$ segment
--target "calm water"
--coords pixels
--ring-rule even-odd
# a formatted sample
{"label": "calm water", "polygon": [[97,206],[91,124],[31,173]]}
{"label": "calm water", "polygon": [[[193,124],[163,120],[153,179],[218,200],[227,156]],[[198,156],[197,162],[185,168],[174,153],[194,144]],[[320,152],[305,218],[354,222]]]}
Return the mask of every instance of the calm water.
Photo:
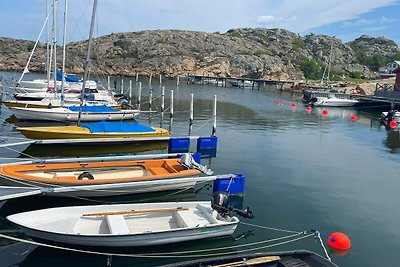
{"label": "calm water", "polygon": [[[243,207],[250,206],[257,216],[251,220],[245,218],[241,221],[258,225],[300,231],[316,229],[325,234],[337,231],[346,233],[352,240],[352,249],[345,257],[331,256],[333,261],[342,267],[363,266],[398,266],[397,254],[400,250],[400,211],[398,207],[400,186],[399,164],[400,156],[400,137],[398,132],[389,131],[379,126],[378,113],[349,109],[329,109],[329,116],[323,117],[320,108],[308,113],[299,101],[296,108],[291,107],[294,97],[267,90],[255,90],[181,84],[177,90],[174,80],[165,83],[167,97],[170,89],[174,89],[175,99],[175,117],[171,132],[177,135],[188,134],[188,125],[190,92],[194,93],[195,123],[193,127],[193,135],[210,135],[212,123],[206,121],[211,117],[213,95],[218,94],[217,122],[218,150],[217,157],[205,161],[217,174],[243,173],[247,178]],[[176,256],[172,258],[137,258],[96,256],[25,245],[0,238],[0,256],[4,266],[129,266],[154,266],[183,259]],[[154,253],[205,249],[252,243],[288,234],[240,224],[233,237],[144,249],[127,253]],[[70,204],[94,204],[93,202],[68,198],[64,199],[27,198],[7,202],[1,209],[0,233],[26,238],[17,228],[4,221],[4,216],[18,211]],[[0,157],[23,157],[18,151],[35,156],[60,156],[62,151],[66,155],[86,155],[92,153],[110,153],[111,149],[65,147],[49,148],[25,146],[13,148],[19,151],[2,150]],[[210,191],[206,188],[197,188],[199,192],[189,191],[174,195],[168,193],[101,199],[97,203],[129,201],[153,201],[209,199]],[[307,249],[323,255],[319,241],[310,238],[261,250],[268,251]],[[21,137],[9,122],[10,112],[3,106],[1,112],[1,126],[2,136]],[[123,153],[133,153],[149,148],[136,146],[125,147]],[[153,117],[150,122],[143,116],[142,122],[156,126],[160,125],[159,117]],[[153,79],[154,97],[160,95],[158,82]],[[148,84],[144,81],[143,96],[148,97]],[[156,146],[151,153],[166,151]],[[351,114],[359,117],[355,123],[350,120]],[[9,80],[13,73],[0,73]],[[169,122],[165,120],[163,127],[169,128]],[[236,252],[250,247],[238,247]],[[277,100],[282,101],[283,105],[276,105]],[[160,106],[158,99],[153,107]],[[168,96],[166,106],[170,105]],[[271,245],[267,243],[257,247]]]}

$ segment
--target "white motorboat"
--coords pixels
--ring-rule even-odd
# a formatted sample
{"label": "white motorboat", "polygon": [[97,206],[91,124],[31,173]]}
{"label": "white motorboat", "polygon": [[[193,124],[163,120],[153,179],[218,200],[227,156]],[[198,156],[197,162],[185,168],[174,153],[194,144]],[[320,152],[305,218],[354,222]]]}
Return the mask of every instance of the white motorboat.
{"label": "white motorboat", "polygon": [[[64,122],[77,122],[79,117],[79,106],[72,106],[68,107],[59,107],[46,109],[42,108],[9,107],[12,112],[13,112],[14,116],[20,120],[42,120]],[[82,110],[80,116],[80,121],[112,121],[129,120],[133,119],[139,115],[139,110],[136,109],[122,110],[115,109],[109,106],[101,105],[90,105],[86,106],[82,106]]]}
{"label": "white motorboat", "polygon": [[345,99],[337,98],[333,95],[329,95],[328,97],[317,97],[315,102],[312,102],[313,105],[319,107],[317,106],[324,107],[351,107],[357,104],[360,101],[353,99]]}
{"label": "white motorboat", "polygon": [[39,239],[62,244],[82,246],[123,247],[128,247],[158,245],[209,238],[231,235],[236,228],[239,221],[237,217],[219,213],[211,208],[211,202],[167,202],[161,203],[120,204],[110,205],[77,206],[52,208],[32,211],[16,214],[7,217],[8,220],[20,226],[25,233],[34,239]]}

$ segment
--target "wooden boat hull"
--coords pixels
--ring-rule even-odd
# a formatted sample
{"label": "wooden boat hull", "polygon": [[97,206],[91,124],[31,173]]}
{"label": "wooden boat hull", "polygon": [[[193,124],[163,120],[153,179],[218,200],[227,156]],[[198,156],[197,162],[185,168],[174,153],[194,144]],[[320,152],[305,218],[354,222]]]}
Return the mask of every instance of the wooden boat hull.
{"label": "wooden boat hull", "polygon": [[135,182],[157,180],[192,176],[200,174],[200,170],[187,168],[183,166],[178,158],[172,159],[156,159],[135,161],[131,160],[127,161],[89,162],[63,163],[7,165],[0,167],[0,175],[2,182],[8,185],[22,185],[26,184],[38,186],[48,185],[59,186],[67,186],[90,185],[117,183]]}
{"label": "wooden boat hull", "polygon": [[295,251],[275,252],[260,253],[246,254],[226,256],[210,258],[204,258],[197,260],[180,262],[161,266],[158,267],[182,267],[217,266],[223,267],[234,266],[259,266],[268,267],[285,266],[324,267],[338,267],[337,265],[315,253],[304,250],[299,250]]}
{"label": "wooden boat hull", "polygon": [[[67,108],[54,108],[48,109],[36,108],[32,108],[12,107],[11,110],[14,114],[19,120],[44,120],[51,121],[74,122],[78,122],[79,112],[75,111],[72,111]],[[139,112],[138,110],[120,110],[113,112],[82,112],[80,117],[81,121],[110,121],[131,120],[138,116]]]}
{"label": "wooden boat hull", "polygon": [[223,217],[211,209],[210,202],[167,202],[162,203],[119,204],[115,205],[81,206],[55,208],[26,212],[8,216],[7,219],[21,227],[25,233],[33,238],[41,239],[50,242],[81,246],[125,247],[146,246],[167,244],[209,238],[231,235],[236,228],[239,221],[236,217]]}
{"label": "wooden boat hull", "polygon": [[156,127],[153,126],[154,132],[121,132],[91,133],[89,129],[83,127],[75,126],[51,126],[47,127],[18,127],[17,129],[26,137],[30,139],[35,139],[39,140],[48,139],[84,139],[107,138],[138,138],[161,137],[168,137],[170,136],[169,132],[165,129]]}

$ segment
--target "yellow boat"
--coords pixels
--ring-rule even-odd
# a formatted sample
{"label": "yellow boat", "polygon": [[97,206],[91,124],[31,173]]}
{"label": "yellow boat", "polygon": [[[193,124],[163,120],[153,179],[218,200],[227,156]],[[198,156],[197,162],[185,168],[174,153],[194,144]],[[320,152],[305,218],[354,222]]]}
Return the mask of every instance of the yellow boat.
{"label": "yellow boat", "polygon": [[167,137],[171,136],[170,135],[167,129],[156,127],[150,127],[137,123],[139,122],[129,123],[119,121],[117,122],[112,122],[100,121],[102,122],[81,124],[80,126],[75,125],[63,126],[49,126],[27,127],[18,127],[17,129],[26,137],[30,139],[42,140],[47,139],[88,139],[111,138],[144,138]]}

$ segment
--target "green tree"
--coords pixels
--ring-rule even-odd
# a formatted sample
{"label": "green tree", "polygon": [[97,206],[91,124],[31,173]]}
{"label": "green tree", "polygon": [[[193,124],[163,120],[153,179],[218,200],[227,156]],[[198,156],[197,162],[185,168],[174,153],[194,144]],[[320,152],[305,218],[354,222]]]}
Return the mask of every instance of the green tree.
{"label": "green tree", "polygon": [[322,75],[321,72],[322,69],[320,65],[316,60],[312,59],[306,59],[300,62],[300,68],[303,72],[304,75],[306,79],[311,79],[315,80],[320,79]]}

